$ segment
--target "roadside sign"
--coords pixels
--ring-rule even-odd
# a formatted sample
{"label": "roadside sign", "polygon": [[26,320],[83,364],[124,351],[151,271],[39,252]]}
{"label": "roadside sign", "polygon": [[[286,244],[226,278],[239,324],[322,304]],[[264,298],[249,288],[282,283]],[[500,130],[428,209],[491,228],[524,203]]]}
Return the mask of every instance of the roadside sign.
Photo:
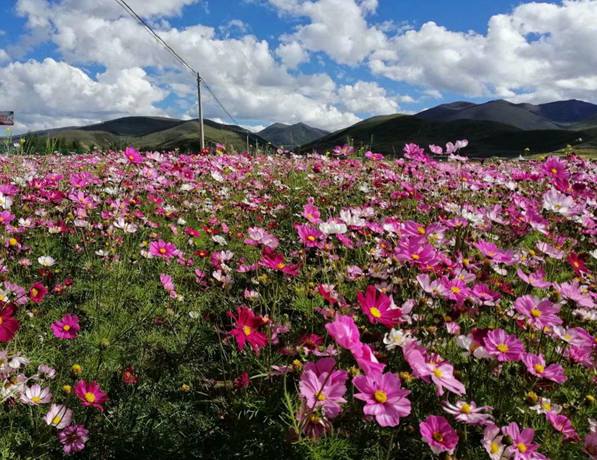
{"label": "roadside sign", "polygon": [[14,125],[14,112],[12,111],[3,111],[5,112],[0,111],[0,125],[3,125],[10,126]]}

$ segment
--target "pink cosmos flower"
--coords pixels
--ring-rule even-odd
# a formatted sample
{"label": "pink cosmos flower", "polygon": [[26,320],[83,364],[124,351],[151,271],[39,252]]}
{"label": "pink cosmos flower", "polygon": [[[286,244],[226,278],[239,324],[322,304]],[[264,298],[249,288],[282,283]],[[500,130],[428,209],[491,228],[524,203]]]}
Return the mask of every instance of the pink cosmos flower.
{"label": "pink cosmos flower", "polygon": [[305,204],[303,208],[303,216],[310,222],[314,224],[317,224],[321,222],[319,209],[310,202],[306,204]]}
{"label": "pink cosmos flower", "polygon": [[495,262],[508,264],[512,263],[514,259],[512,251],[503,250],[499,248],[493,243],[485,241],[479,241],[473,245],[484,255]]}
{"label": "pink cosmos flower", "polygon": [[354,347],[350,350],[360,369],[367,374],[376,373],[382,373],[385,367],[385,364],[379,362],[374,353],[374,350],[367,344],[360,343]]}
{"label": "pink cosmos flower", "polygon": [[584,445],[584,450],[589,456],[589,460],[597,460],[597,431],[591,431],[585,436]]}
{"label": "pink cosmos flower", "polygon": [[280,271],[286,275],[291,276],[297,276],[299,271],[299,266],[295,264],[287,264],[285,261],[284,256],[278,253],[273,252],[269,250],[265,249],[262,254],[262,258],[258,263],[262,266],[271,269],[271,270]]}
{"label": "pink cosmos flower", "polygon": [[170,297],[174,299],[178,298],[176,291],[175,286],[173,282],[172,277],[166,274],[160,274],[160,281],[165,290],[168,292]]}
{"label": "pink cosmos flower", "polygon": [[449,454],[453,454],[457,446],[459,439],[458,435],[455,430],[451,427],[447,419],[442,416],[429,415],[423,422],[422,420],[419,425],[421,435],[423,439],[429,446],[433,452],[433,453],[437,455],[443,452],[448,452]]}
{"label": "pink cosmos flower", "polygon": [[566,440],[574,442],[580,441],[580,437],[573,426],[570,420],[564,415],[554,413],[550,411],[546,414],[547,419],[552,426],[555,430],[561,432]]}
{"label": "pink cosmos flower", "polygon": [[139,152],[131,146],[130,146],[125,149],[124,155],[128,162],[132,164],[139,164],[143,162],[143,158]]}
{"label": "pink cosmos flower", "polygon": [[510,438],[512,445],[506,448],[505,453],[508,456],[513,458],[513,460],[530,460],[536,458],[536,452],[539,446],[533,442],[535,431],[530,428],[526,428],[521,431],[517,423],[513,422],[502,428],[502,433]]}
{"label": "pink cosmos flower", "polygon": [[546,299],[541,300],[528,294],[517,299],[514,304],[516,311],[525,317],[532,326],[538,329],[542,329],[545,327],[551,327],[562,324],[562,320],[556,315],[560,312],[560,307],[555,305]]}
{"label": "pink cosmos flower", "polygon": [[507,334],[503,329],[495,329],[487,333],[483,342],[485,350],[489,355],[496,358],[499,362],[514,361],[520,360],[525,350],[523,344],[516,336]]}
{"label": "pink cosmos flower", "polygon": [[149,254],[155,257],[160,257],[168,260],[175,256],[177,252],[176,246],[172,243],[163,241],[164,240],[158,240],[150,243],[149,248]]}
{"label": "pink cosmos flower", "polygon": [[337,344],[343,348],[350,350],[357,348],[361,345],[359,329],[351,316],[343,315],[336,315],[334,321],[326,324],[325,327],[328,333],[334,340]]}
{"label": "pink cosmos flower", "polygon": [[52,398],[52,395],[49,388],[42,388],[39,384],[35,384],[25,388],[20,397],[22,402],[29,405],[34,406],[41,404],[46,404],[50,402]]}
{"label": "pink cosmos flower", "polygon": [[394,374],[389,372],[384,374],[378,373],[374,373],[366,375],[360,375],[353,378],[353,383],[359,392],[354,394],[354,397],[363,401],[366,403],[363,409],[364,414],[368,416],[374,416],[378,424],[383,427],[393,427],[398,425],[400,421],[400,417],[404,417],[409,415],[411,411],[411,404],[407,397],[411,392],[401,388],[401,383],[399,378]]}
{"label": "pink cosmos flower", "polygon": [[545,280],[545,273],[543,269],[539,269],[535,272],[528,274],[524,273],[519,267],[517,270],[517,275],[524,281],[528,284],[536,288],[543,289],[549,288],[553,284]]}
{"label": "pink cosmos flower", "polygon": [[437,255],[437,252],[433,246],[427,243],[422,243],[419,238],[403,238],[395,249],[395,257],[400,261],[406,262],[417,266],[426,270],[430,269],[437,265],[440,261]]}
{"label": "pink cosmos flower", "polygon": [[70,455],[82,451],[85,447],[85,445],[89,438],[89,431],[82,425],[77,425],[73,424],[68,426],[58,433],[58,441],[62,444],[64,455]]}
{"label": "pink cosmos flower", "polygon": [[275,250],[279,245],[279,240],[273,235],[268,232],[264,229],[259,227],[250,227],[247,231],[248,238],[246,238],[244,242],[249,245],[253,246],[257,246],[261,245],[270,249]]}
{"label": "pink cosmos flower", "polygon": [[332,358],[324,358],[314,363],[307,363],[300,378],[299,387],[300,393],[305,399],[307,405],[311,410],[321,408],[325,417],[332,419],[341,413],[341,405],[345,403],[344,395],[346,392],[346,381],[348,377],[348,373],[343,370],[333,370],[337,362]]}
{"label": "pink cosmos flower", "polygon": [[522,357],[522,361],[527,368],[528,372],[540,378],[548,379],[557,383],[562,383],[567,380],[563,367],[556,363],[546,366],[545,358],[541,355],[537,355],[529,353],[525,353]]}
{"label": "pink cosmos flower", "polygon": [[565,161],[553,156],[548,158],[542,166],[544,173],[549,177],[556,179],[567,179],[568,175]]}
{"label": "pink cosmos flower", "polygon": [[62,446],[65,455],[72,455],[85,449],[85,444],[89,439],[89,431],[82,425],[69,425],[63,430],[58,432],[58,440]]}
{"label": "pink cosmos flower", "polygon": [[63,405],[52,404],[48,412],[44,417],[45,422],[49,425],[53,426],[60,430],[71,424],[73,413],[70,409]]}
{"label": "pink cosmos flower", "polygon": [[443,405],[445,411],[450,414],[455,415],[456,420],[462,423],[473,425],[485,425],[491,422],[492,416],[489,414],[483,412],[487,411],[491,411],[493,407],[487,406],[477,406],[474,401],[469,402],[461,401],[457,401],[454,405],[446,401]]}
{"label": "pink cosmos flower", "polygon": [[361,292],[357,293],[357,298],[362,310],[368,318],[371,324],[375,324],[379,323],[390,329],[400,323],[402,313],[400,309],[396,308],[392,308],[393,304],[393,299],[382,292],[378,292],[375,286],[369,285],[365,294]]}
{"label": "pink cosmos flower", "polygon": [[14,314],[16,309],[14,305],[8,304],[1,308],[0,309],[0,343],[4,342],[8,342],[13,339],[20,326],[19,321],[14,318]]}
{"label": "pink cosmos flower", "polygon": [[316,228],[312,227],[309,225],[304,224],[302,225],[297,225],[296,228],[299,237],[304,246],[308,248],[313,248],[321,246],[321,240],[325,235]]}
{"label": "pink cosmos flower", "polygon": [[430,380],[436,385],[436,392],[438,396],[443,395],[445,389],[456,394],[461,395],[466,392],[464,385],[454,377],[454,367],[437,354],[429,354],[426,349],[415,342],[412,342],[403,347],[403,353],[406,360],[412,368],[414,376],[422,379],[427,382]]}
{"label": "pink cosmos flower", "polygon": [[48,292],[48,289],[41,283],[38,282],[33,284],[29,291],[29,297],[32,302],[37,303],[41,303]]}
{"label": "pink cosmos flower", "polygon": [[503,437],[500,433],[500,428],[493,423],[489,423],[485,428],[483,437],[482,444],[489,456],[491,460],[502,460],[504,451],[506,447],[502,441]]}
{"label": "pink cosmos flower", "polygon": [[101,412],[105,411],[103,405],[108,399],[107,393],[101,390],[100,386],[96,381],[90,382],[83,380],[79,380],[75,385],[74,392],[77,397],[82,403],[83,406],[88,407],[94,407]]}
{"label": "pink cosmos flower", "polygon": [[235,318],[231,311],[227,315],[234,319],[236,323],[234,329],[229,333],[235,338],[239,350],[243,350],[247,342],[252,348],[254,352],[259,352],[260,349],[267,345],[268,339],[264,334],[258,331],[258,329],[265,324],[263,318],[254,314],[252,310],[243,306],[241,306],[236,309],[237,316]]}
{"label": "pink cosmos flower", "polygon": [[51,325],[51,329],[55,337],[62,339],[68,340],[76,338],[80,330],[79,319],[78,315],[67,314],[61,319],[52,323]]}

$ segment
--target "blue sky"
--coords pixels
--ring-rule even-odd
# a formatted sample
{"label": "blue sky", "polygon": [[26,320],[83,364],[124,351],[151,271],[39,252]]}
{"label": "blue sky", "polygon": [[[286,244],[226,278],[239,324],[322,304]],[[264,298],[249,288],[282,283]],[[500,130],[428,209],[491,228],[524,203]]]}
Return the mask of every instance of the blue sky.
{"label": "blue sky", "polygon": [[[597,102],[597,59],[593,43],[597,42],[597,0],[572,0],[535,2],[492,0],[254,0],[129,0],[129,4],[151,23],[203,76],[238,122],[256,129],[276,121],[291,123],[302,121],[322,128],[337,129],[374,115],[397,112],[413,113],[435,105],[456,100],[482,101],[503,98],[517,102],[538,102],[574,98]],[[190,118],[195,115],[193,80],[112,0],[8,0],[0,8],[0,110],[16,110],[19,130],[87,123],[129,114],[159,115]],[[208,118],[231,122],[208,94],[204,104]]]}

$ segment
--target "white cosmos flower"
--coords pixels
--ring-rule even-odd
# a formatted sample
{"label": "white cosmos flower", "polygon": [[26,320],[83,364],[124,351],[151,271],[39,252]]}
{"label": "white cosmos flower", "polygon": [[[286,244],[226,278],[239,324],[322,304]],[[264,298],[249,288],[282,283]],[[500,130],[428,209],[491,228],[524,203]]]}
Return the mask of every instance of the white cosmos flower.
{"label": "white cosmos flower", "polygon": [[319,224],[319,231],[328,235],[333,234],[343,234],[347,232],[347,228],[346,224],[342,223],[332,222],[324,222]]}
{"label": "white cosmos flower", "polygon": [[37,259],[39,264],[45,267],[50,267],[54,265],[55,265],[55,259],[50,256],[41,256]]}
{"label": "white cosmos flower", "polygon": [[392,328],[390,332],[385,334],[383,341],[386,346],[386,350],[391,350],[397,347],[402,347],[413,340],[409,333],[400,329],[396,329]]}

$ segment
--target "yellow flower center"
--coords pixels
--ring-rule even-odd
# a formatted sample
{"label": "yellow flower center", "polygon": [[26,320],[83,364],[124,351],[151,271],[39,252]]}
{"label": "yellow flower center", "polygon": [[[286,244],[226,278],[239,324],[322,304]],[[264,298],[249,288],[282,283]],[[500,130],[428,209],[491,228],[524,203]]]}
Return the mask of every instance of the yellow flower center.
{"label": "yellow flower center", "polygon": [[286,264],[282,262],[281,262],[276,265],[277,270],[278,269],[281,270],[285,268],[286,266]]}
{"label": "yellow flower center", "polygon": [[10,238],[9,240],[9,244],[10,246],[14,246],[17,245],[18,242],[17,241],[15,238]]}
{"label": "yellow flower center", "polygon": [[34,288],[32,288],[30,292],[31,296],[33,297],[37,297],[39,293],[38,289]]}
{"label": "yellow flower center", "polygon": [[94,403],[96,399],[96,397],[94,393],[88,392],[84,395],[85,400],[89,403]]}
{"label": "yellow flower center", "polygon": [[4,321],[2,317],[0,315],[0,325],[2,325]]}
{"label": "yellow flower center", "polygon": [[432,436],[433,439],[437,442],[443,442],[444,439],[442,434],[439,432],[434,432]]}
{"label": "yellow flower center", "polygon": [[527,446],[523,443],[519,443],[515,445],[517,446],[516,447],[520,453],[526,453],[527,449],[528,450]]}
{"label": "yellow flower center", "polygon": [[312,242],[316,240],[315,236],[311,235],[310,234],[307,238],[307,240],[311,241]]}
{"label": "yellow flower center", "polygon": [[58,415],[56,415],[52,420],[52,425],[58,425],[62,420],[62,416]]}
{"label": "yellow flower center", "polygon": [[36,404],[40,403],[41,401],[41,397],[39,396],[34,396],[32,397],[31,398],[31,402],[35,403]]}
{"label": "yellow flower center", "polygon": [[464,414],[470,414],[471,412],[471,407],[468,403],[464,403],[460,409],[460,412]]}
{"label": "yellow flower center", "polygon": [[167,251],[166,250],[164,247],[162,247],[159,249],[159,253],[163,255],[164,253],[165,255]]}
{"label": "yellow flower center", "polygon": [[490,445],[490,449],[489,449],[491,454],[496,454],[499,450],[499,446],[497,442],[493,441],[492,441]]}
{"label": "yellow flower center", "polygon": [[496,346],[497,350],[501,352],[501,353],[505,353],[509,351],[509,347],[505,343],[501,343]]}
{"label": "yellow flower center", "polygon": [[545,368],[546,367],[541,364],[535,364],[534,367],[535,371],[540,374],[544,372]]}
{"label": "yellow flower center", "polygon": [[420,225],[417,229],[417,232],[422,235],[425,234],[425,227],[421,226]]}
{"label": "yellow flower center", "polygon": [[542,401],[542,406],[545,411],[551,411],[552,407],[551,403],[546,401],[544,401],[543,403]]}
{"label": "yellow flower center", "polygon": [[420,258],[421,257],[417,254],[411,254],[411,258],[414,260],[419,260]]}
{"label": "yellow flower center", "polygon": [[63,326],[63,330],[68,332],[71,328],[71,326],[67,324]]}
{"label": "yellow flower center", "polygon": [[369,309],[372,316],[376,318],[380,318],[382,316],[380,310],[378,309],[379,308],[373,307]]}
{"label": "yellow flower center", "polygon": [[554,166],[552,169],[551,167],[551,173],[553,174],[557,174],[558,171],[557,170]]}
{"label": "yellow flower center", "polygon": [[438,368],[435,368],[433,371],[434,376],[438,378],[441,378],[443,376],[443,372]]}
{"label": "yellow flower center", "polygon": [[326,399],[326,397],[324,393],[323,392],[319,392],[317,396],[317,400],[320,401],[325,401]]}
{"label": "yellow flower center", "polygon": [[386,392],[385,392],[382,390],[376,390],[374,393],[374,397],[375,401],[381,404],[385,403],[386,402],[388,398]]}
{"label": "yellow flower center", "polygon": [[536,318],[540,317],[542,314],[542,312],[536,308],[534,308],[530,310],[531,315]]}
{"label": "yellow flower center", "polygon": [[244,326],[243,329],[243,333],[247,336],[249,336],[252,332],[252,328],[248,326]]}
{"label": "yellow flower center", "polygon": [[134,156],[133,155],[129,155],[128,159],[131,161],[135,160],[134,159]]}
{"label": "yellow flower center", "polygon": [[461,292],[461,289],[460,288],[456,286],[452,286],[451,289],[450,289],[452,293],[457,294]]}

